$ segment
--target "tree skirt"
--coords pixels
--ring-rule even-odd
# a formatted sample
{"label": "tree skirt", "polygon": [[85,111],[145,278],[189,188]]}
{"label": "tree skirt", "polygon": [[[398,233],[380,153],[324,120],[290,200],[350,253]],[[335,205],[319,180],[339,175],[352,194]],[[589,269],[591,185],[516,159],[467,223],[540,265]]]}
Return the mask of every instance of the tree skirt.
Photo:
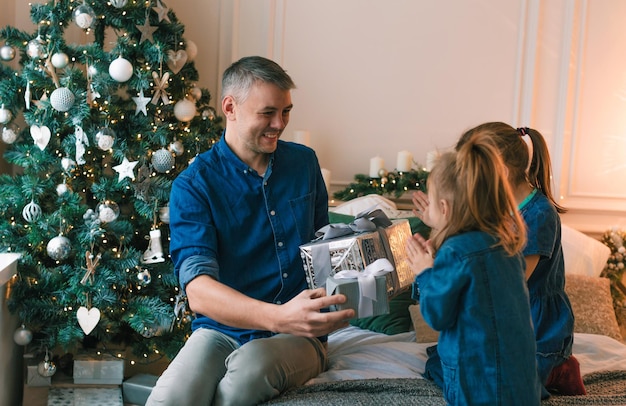
{"label": "tree skirt", "polygon": [[[287,392],[281,396],[266,403],[264,405],[302,406],[317,405],[331,406],[364,405],[379,405],[392,404],[396,406],[410,405],[439,406],[446,405],[440,388],[430,381],[423,379],[370,379],[366,380],[352,380],[302,386]],[[626,405],[626,371],[609,371],[589,374],[584,377],[584,381],[588,395],[584,396],[553,396],[542,402],[542,406],[581,405]]]}

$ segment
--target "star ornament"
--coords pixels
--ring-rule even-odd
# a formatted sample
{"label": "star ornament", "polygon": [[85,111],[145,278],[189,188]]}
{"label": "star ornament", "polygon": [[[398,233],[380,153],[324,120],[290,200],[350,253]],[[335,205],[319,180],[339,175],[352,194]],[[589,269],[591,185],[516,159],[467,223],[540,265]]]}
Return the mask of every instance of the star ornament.
{"label": "star ornament", "polygon": [[146,18],[143,25],[136,25],[136,28],[141,32],[141,36],[139,44],[140,44],[147,40],[152,43],[154,43],[153,34],[158,28],[157,26],[150,26],[149,17],[146,16]]}
{"label": "star ornament", "polygon": [[166,90],[169,84],[169,72],[165,72],[161,77],[153,70],[152,75],[154,82],[154,87],[155,85],[153,96],[151,102],[152,104],[157,105],[159,99],[160,97],[164,105],[169,105],[170,101]]}
{"label": "star ornament", "polygon": [[132,180],[135,180],[134,172],[133,171],[135,167],[138,163],[138,161],[131,162],[125,157],[120,165],[114,166],[113,168],[119,175],[118,183],[124,179],[128,177]]}
{"label": "star ornament", "polygon": [[150,102],[151,98],[147,97],[144,96],[144,93],[142,88],[140,92],[137,97],[132,97],[132,98],[136,104],[136,108],[135,115],[138,115],[140,111],[141,112],[146,116],[147,116],[147,104]]}
{"label": "star ornament", "polygon": [[157,6],[152,8],[158,15],[159,21],[160,22],[164,20],[168,22],[171,22],[168,15],[169,9],[162,4],[160,0],[157,0],[156,5],[157,3]]}

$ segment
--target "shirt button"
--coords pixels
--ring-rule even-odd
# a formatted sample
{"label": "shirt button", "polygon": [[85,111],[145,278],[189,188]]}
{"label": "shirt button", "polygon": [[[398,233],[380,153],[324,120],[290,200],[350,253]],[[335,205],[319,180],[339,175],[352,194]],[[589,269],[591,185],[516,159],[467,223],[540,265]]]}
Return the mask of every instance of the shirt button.
{"label": "shirt button", "polygon": [[270,213],[273,217],[275,214],[276,214],[274,210],[271,210]]}
{"label": "shirt button", "polygon": [[285,280],[288,276],[288,273],[283,273],[283,275],[282,275]]}
{"label": "shirt button", "polygon": [[281,247],[283,246],[283,242],[278,242],[278,246]]}
{"label": "shirt button", "polygon": [[244,170],[243,173],[246,174],[249,172],[246,170]]}
{"label": "shirt button", "polygon": [[268,181],[264,182],[264,186],[267,186],[268,183],[266,182]]}
{"label": "shirt button", "polygon": [[279,300],[278,299],[275,303],[279,305],[283,303]]}

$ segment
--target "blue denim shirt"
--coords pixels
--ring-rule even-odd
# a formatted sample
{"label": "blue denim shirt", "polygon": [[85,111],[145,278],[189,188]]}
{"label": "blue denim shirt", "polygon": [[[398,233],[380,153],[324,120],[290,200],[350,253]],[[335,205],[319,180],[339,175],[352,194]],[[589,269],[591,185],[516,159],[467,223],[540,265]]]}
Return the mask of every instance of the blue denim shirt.
{"label": "blue denim shirt", "polygon": [[[528,243],[524,250],[524,255],[539,255],[540,259],[532,275],[528,280],[529,295],[537,345],[537,358],[540,377],[544,384],[552,369],[565,361],[572,353],[574,321],[573,311],[568,297],[564,289],[565,279],[565,273],[561,239],[561,227],[560,218],[554,206],[543,193],[537,191],[533,198],[520,208],[520,212],[524,219],[527,226]],[[544,397],[548,394],[545,390]]]}
{"label": "blue denim shirt", "polygon": [[[210,150],[196,157],[193,163],[175,179],[172,186],[170,200],[170,251],[176,273],[183,291],[191,280],[200,275],[209,275],[236,290],[261,301],[280,304],[288,301],[307,287],[299,246],[313,239],[315,231],[328,223],[328,198],[317,158],[313,150],[303,145],[281,141],[272,155],[266,173],[262,177],[237,157],[228,146],[223,136]],[[194,330],[201,327],[219,330],[243,343],[255,338],[271,336],[272,332],[240,329],[221,324],[198,313],[191,326]],[[208,298],[212,292],[206,292]]]}
{"label": "blue denim shirt", "polygon": [[437,251],[433,267],[427,269],[417,276],[413,287],[414,297],[419,300],[421,313],[430,326],[439,331],[438,350],[443,370],[444,395],[448,403],[454,405],[539,405],[541,389],[535,359],[535,340],[524,273],[525,265],[522,255],[509,256],[501,247],[494,247],[496,240],[488,234],[480,231],[472,231],[448,238]]}

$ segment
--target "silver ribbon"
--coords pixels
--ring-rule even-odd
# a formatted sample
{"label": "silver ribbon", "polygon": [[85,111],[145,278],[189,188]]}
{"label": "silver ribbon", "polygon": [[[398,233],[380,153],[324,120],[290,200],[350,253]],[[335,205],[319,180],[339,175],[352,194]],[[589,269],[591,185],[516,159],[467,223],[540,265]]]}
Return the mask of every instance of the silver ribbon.
{"label": "silver ribbon", "polygon": [[376,276],[382,276],[393,271],[394,267],[389,260],[385,258],[380,258],[368,265],[362,272],[353,270],[344,270],[336,273],[333,278],[327,280],[326,289],[328,295],[334,294],[339,284],[334,280],[341,279],[357,279],[360,294],[358,308],[358,318],[368,317],[373,315],[373,302],[377,300],[376,285]]}
{"label": "silver ribbon", "polygon": [[374,231],[379,227],[385,228],[393,224],[384,212],[380,209],[373,210],[375,206],[372,207],[356,215],[354,220],[350,224],[338,223],[329,224],[319,229],[315,234],[318,239],[327,240],[361,232],[367,232]]}

